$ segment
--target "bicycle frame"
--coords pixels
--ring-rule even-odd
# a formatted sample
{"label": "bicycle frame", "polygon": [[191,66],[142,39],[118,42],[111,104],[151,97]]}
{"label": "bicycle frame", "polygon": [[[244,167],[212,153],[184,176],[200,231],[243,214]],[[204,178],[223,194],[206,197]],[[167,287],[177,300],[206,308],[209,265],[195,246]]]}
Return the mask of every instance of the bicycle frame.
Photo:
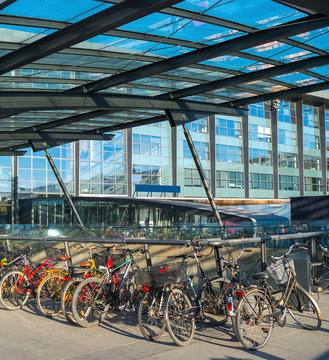
{"label": "bicycle frame", "polygon": [[[23,269],[24,277],[21,277],[18,284],[17,285],[17,291],[24,292],[30,292],[32,293],[35,287],[33,280],[34,275],[42,268],[45,267],[45,269],[49,269],[50,268],[54,269],[51,263],[49,258],[48,258],[40,265],[31,272],[30,269],[29,265],[26,265]],[[29,280],[31,284],[31,288],[27,289],[20,289],[19,287],[21,284],[23,280],[26,275],[27,275]],[[39,284],[45,275],[38,279],[38,284]]]}

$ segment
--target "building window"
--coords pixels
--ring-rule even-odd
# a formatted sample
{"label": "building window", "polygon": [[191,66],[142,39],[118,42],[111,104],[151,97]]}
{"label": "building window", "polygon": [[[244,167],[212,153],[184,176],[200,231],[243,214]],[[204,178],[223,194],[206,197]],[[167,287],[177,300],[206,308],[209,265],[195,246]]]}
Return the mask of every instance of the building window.
{"label": "building window", "polygon": [[320,137],[316,135],[312,134],[304,133],[304,149],[320,149]]}
{"label": "building window", "polygon": [[271,190],[273,189],[273,175],[271,174],[251,173],[250,174],[250,189],[254,189]]}
{"label": "building window", "polygon": [[278,157],[278,165],[279,167],[288,168],[298,168],[298,158],[297,154],[291,153],[279,152]]}
{"label": "building window", "polygon": [[318,129],[319,127],[319,117],[318,108],[316,107],[305,105],[303,105],[303,123],[305,127],[315,128]]}
{"label": "building window", "polygon": [[148,165],[140,165],[134,164],[133,167],[133,184],[144,184],[159,185],[161,181],[161,168],[160,166]]}
{"label": "building window", "polygon": [[[199,158],[203,160],[209,160],[209,144],[205,142],[195,141],[194,140],[194,145],[198,154]],[[192,159],[192,155],[189,148],[187,141],[183,140],[183,148],[184,158],[190,159],[191,157]]]}
{"label": "building window", "polygon": [[292,124],[296,124],[296,105],[295,103],[282,100],[278,101],[277,113],[277,117],[279,122],[282,122]]}
{"label": "building window", "polygon": [[305,177],[305,191],[308,191],[321,192],[322,189],[321,178],[311,177]]}
{"label": "building window", "polygon": [[242,148],[243,147],[227,145],[222,145],[216,144],[216,161],[220,162],[239,163],[243,163]]}
{"label": "building window", "polygon": [[254,140],[262,142],[266,142],[270,143],[272,141],[271,138],[271,130],[269,127],[258,125],[253,124],[249,124],[249,136],[250,140]]}
{"label": "building window", "polygon": [[230,137],[241,138],[242,136],[242,126],[241,122],[236,119],[232,118],[230,119],[222,118],[218,115],[216,115],[215,122],[215,127],[216,135],[226,136]]}
{"label": "building window", "polygon": [[219,188],[229,188],[240,189],[244,189],[244,175],[242,172],[224,171],[216,171],[216,187]]}
{"label": "building window", "polygon": [[[184,186],[187,187],[202,187],[202,182],[200,178],[200,176],[197,170],[196,169],[184,168]],[[210,171],[208,170],[204,170],[205,175],[208,182],[210,179]]]}
{"label": "building window", "polygon": [[308,155],[304,155],[304,169],[313,170],[321,170],[321,166],[320,157],[312,156]]}
{"label": "building window", "polygon": [[249,163],[251,164],[264,165],[271,166],[272,164],[272,151],[268,150],[259,149],[255,148],[250,148],[249,151]]}
{"label": "building window", "polygon": [[147,135],[133,134],[133,154],[149,155],[156,156],[161,156],[161,137]]}
{"label": "building window", "polygon": [[208,119],[202,118],[204,119],[201,119],[188,123],[185,124],[186,128],[190,131],[201,133],[208,133]]}
{"label": "building window", "polygon": [[258,103],[250,105],[249,104],[250,115],[253,116],[263,118],[270,119],[270,108],[268,103]]}
{"label": "building window", "polygon": [[300,191],[299,190],[299,177],[297,176],[280,175],[279,178],[279,190]]}
{"label": "building window", "polygon": [[297,146],[297,134],[296,132],[291,130],[292,129],[284,129],[280,128],[279,130],[278,128],[278,144],[282,145]]}

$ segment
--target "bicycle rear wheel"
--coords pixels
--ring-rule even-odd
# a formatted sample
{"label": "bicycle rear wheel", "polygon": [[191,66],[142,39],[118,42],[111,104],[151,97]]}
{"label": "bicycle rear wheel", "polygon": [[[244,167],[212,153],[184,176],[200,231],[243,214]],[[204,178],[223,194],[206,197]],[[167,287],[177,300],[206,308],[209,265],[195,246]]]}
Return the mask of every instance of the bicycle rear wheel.
{"label": "bicycle rear wheel", "polygon": [[235,319],[236,324],[235,325],[236,334],[239,340],[247,350],[256,350],[266,345],[270,339],[273,329],[273,320],[270,316],[273,312],[270,302],[263,292],[256,289],[248,292],[239,302]]}
{"label": "bicycle rear wheel", "polygon": [[173,288],[167,293],[164,304],[164,318],[168,333],[172,339],[177,345],[182,346],[187,345],[191,343],[193,339],[195,328],[195,321],[194,314],[188,311],[192,306],[191,302],[188,296],[182,289],[178,288]]}
{"label": "bicycle rear wheel", "polygon": [[151,341],[157,339],[164,333],[165,329],[165,323],[163,317],[163,300],[162,291],[159,289],[153,290],[151,289],[143,294],[138,305],[138,322],[141,332],[146,339]]}
{"label": "bicycle rear wheel", "polygon": [[36,298],[38,307],[42,314],[48,317],[53,317],[58,316],[61,312],[61,296],[63,287],[66,282],[65,278],[62,274],[56,273],[52,273],[44,278],[39,285],[37,289],[37,294]]}
{"label": "bicycle rear wheel", "polygon": [[31,293],[30,286],[30,282],[26,275],[22,272],[18,270],[12,270],[3,276],[0,283],[0,302],[2,306],[9,310],[16,310],[23,307],[26,303]]}
{"label": "bicycle rear wheel", "polygon": [[299,286],[296,286],[296,288],[292,290],[287,306],[288,311],[295,321],[304,328],[310,330],[316,330],[320,328],[321,324],[321,312],[316,302],[306,290]]}
{"label": "bicycle rear wheel", "polygon": [[76,323],[83,327],[88,327],[97,326],[105,317],[109,308],[109,304],[107,302],[106,295],[105,293],[109,285],[105,283],[104,279],[93,277],[83,280],[77,287],[73,295],[72,302],[72,312]]}
{"label": "bicycle rear wheel", "polygon": [[67,320],[69,322],[73,324],[76,324],[72,311],[72,300],[73,294],[78,284],[84,280],[82,277],[74,277],[67,281],[63,288],[61,299],[61,309],[64,316]]}

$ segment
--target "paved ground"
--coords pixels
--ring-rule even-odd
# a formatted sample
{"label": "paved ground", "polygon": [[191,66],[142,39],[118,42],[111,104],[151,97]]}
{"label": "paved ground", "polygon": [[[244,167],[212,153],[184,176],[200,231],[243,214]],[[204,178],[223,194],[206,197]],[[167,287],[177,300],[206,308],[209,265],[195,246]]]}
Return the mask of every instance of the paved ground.
{"label": "paved ground", "polygon": [[154,360],[207,359],[211,360],[226,359],[269,359],[273,360],[288,359],[304,359],[329,360],[329,292],[318,301],[323,314],[322,329],[312,332],[301,329],[289,320],[285,328],[275,328],[269,344],[263,349],[253,352],[246,352],[235,339],[232,330],[228,324],[221,327],[212,327],[200,324],[196,332],[195,338],[192,344],[186,347],[179,347],[173,344],[167,333],[156,342],[147,342],[140,334],[135,315],[125,312],[111,314],[102,325],[96,328],[86,329],[71,325],[64,321],[64,318],[48,319],[38,314],[32,301],[25,309],[12,312],[0,309],[1,316],[0,341],[0,360],[7,360],[47,360],[58,360],[62,359],[79,360],[112,360],[141,359]]}

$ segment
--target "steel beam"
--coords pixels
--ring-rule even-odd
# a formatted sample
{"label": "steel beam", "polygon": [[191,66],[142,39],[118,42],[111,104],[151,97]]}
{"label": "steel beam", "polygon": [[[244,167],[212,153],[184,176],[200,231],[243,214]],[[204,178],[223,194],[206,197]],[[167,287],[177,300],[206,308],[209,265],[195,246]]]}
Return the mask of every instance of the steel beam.
{"label": "steel beam", "polygon": [[39,132],[28,131],[24,132],[6,131],[0,131],[0,141],[7,140],[5,141],[18,140],[43,141],[47,141],[52,140],[54,141],[59,140],[67,140],[71,141],[80,140],[89,140],[108,141],[113,139],[114,134],[101,134],[94,132],[96,131],[86,133],[80,132],[71,131],[67,133],[67,132],[58,131],[50,132],[43,131]]}
{"label": "steel beam", "polygon": [[320,55],[322,56],[315,57],[282,65],[248,73],[203,84],[171,92],[170,93],[158,96],[158,98],[169,98],[174,99],[191,96],[211,91],[246,83],[286,74],[300,71],[309,68],[317,67],[329,64],[329,55]]}
{"label": "steel beam", "polygon": [[81,219],[76,208],[64,183],[59,173],[53,160],[51,156],[48,152],[49,151],[45,150],[46,157],[52,169],[61,188],[67,201],[68,201],[69,205],[71,208],[75,217],[77,220],[81,228],[83,229],[84,227],[83,221]]}
{"label": "steel beam", "polygon": [[286,90],[279,91],[268,94],[261,95],[233,101],[229,102],[222,103],[221,105],[226,106],[230,105],[234,107],[239,106],[243,106],[251,104],[256,103],[277,99],[292,98],[301,96],[301,95],[323,90],[329,89],[329,82],[323,82],[311,85],[301,86],[297,88]]}
{"label": "steel beam", "polygon": [[163,110],[165,109],[182,112],[204,112],[204,115],[215,113],[220,113],[228,115],[243,115],[247,112],[242,109],[202,102],[164,99],[159,99],[155,97],[139,96],[112,94],[76,94],[65,92],[60,93],[56,92],[31,92],[27,91],[19,92],[8,92],[0,92],[0,109],[5,111],[12,110],[26,111],[41,110],[62,110],[69,109],[88,110],[92,109],[105,110],[113,110],[118,111],[142,109],[149,110]]}
{"label": "steel beam", "polygon": [[15,150],[12,151],[8,150],[0,150],[0,156],[23,156],[25,155],[27,151],[23,151]]}
{"label": "steel beam", "polygon": [[231,53],[231,52],[250,48],[255,46],[302,33],[324,27],[329,25],[329,17],[320,17],[320,18],[309,20],[302,19],[293,23],[281,25],[277,27],[258,31],[252,34],[245,35],[228,41],[210,46],[206,48],[193,51],[157,62],[115,75],[109,78],[106,78],[92,82],[87,85],[70,90],[70,92],[94,92],[152,75],[168,71],[212,58],[222,56]]}
{"label": "steel beam", "polygon": [[0,58],[0,75],[10,71],[59,51],[93,37],[102,33],[121,26],[169,6],[173,5],[183,0],[140,0],[137,2],[134,0],[126,0],[126,1],[108,8],[98,13],[92,15],[63,29],[51,34],[6,55]]}

